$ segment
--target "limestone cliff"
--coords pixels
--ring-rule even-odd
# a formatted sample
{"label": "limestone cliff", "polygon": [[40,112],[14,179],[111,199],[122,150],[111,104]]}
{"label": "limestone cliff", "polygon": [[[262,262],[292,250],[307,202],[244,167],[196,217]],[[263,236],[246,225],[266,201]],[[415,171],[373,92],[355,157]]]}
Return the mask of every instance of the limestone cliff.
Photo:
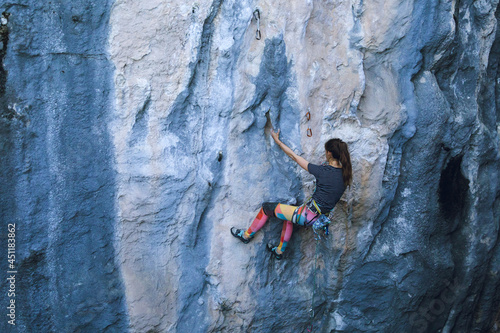
{"label": "limestone cliff", "polygon": [[[1,252],[8,254],[7,224],[16,223],[16,327],[1,320],[0,331],[39,332],[287,332],[331,332],[494,332],[498,327],[500,303],[500,177],[500,103],[498,0],[274,1],[227,0],[199,1],[126,0],[38,1],[1,1],[0,51]],[[337,136],[349,143],[355,182],[336,207],[329,237],[316,245],[312,231],[296,227],[283,261],[271,259],[264,244],[278,239],[282,223],[272,220],[248,246],[230,236],[230,226],[247,227],[264,200],[300,204],[313,190],[313,177],[290,161],[269,137],[270,124],[281,129],[283,142],[315,164],[324,161],[323,142]],[[4,285],[0,304],[10,302]],[[8,261],[0,261],[0,271],[6,276]]]}

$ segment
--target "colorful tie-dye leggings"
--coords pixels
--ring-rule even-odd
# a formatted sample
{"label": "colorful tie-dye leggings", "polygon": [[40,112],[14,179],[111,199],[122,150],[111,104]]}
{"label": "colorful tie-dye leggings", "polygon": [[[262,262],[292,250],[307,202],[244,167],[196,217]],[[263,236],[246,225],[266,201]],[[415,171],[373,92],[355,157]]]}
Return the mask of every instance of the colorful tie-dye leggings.
{"label": "colorful tie-dye leggings", "polygon": [[284,221],[279,245],[278,248],[281,252],[285,250],[288,242],[290,240],[293,230],[293,223],[303,226],[308,226],[318,215],[310,210],[307,206],[295,206],[276,203],[264,203],[263,206],[249,228],[245,232],[245,237],[253,237],[257,231],[263,227],[270,217],[276,217]]}

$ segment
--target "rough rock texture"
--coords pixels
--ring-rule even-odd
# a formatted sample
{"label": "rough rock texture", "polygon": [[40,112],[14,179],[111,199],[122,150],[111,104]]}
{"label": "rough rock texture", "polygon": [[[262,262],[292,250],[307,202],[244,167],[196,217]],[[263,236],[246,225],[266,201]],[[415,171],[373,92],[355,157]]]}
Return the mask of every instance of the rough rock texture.
{"label": "rough rock texture", "polygon": [[6,27],[1,27],[4,50],[2,80],[6,84],[0,91],[1,200],[1,255],[0,268],[4,282],[7,276],[7,223],[16,223],[16,327],[7,324],[8,284],[3,282],[0,297],[3,311],[0,332],[112,332],[125,331],[128,325],[124,288],[114,246],[116,184],[113,157],[113,143],[107,126],[114,99],[112,76],[113,67],[107,56],[107,43],[110,2],[98,1],[23,1],[22,3],[2,2],[0,12],[10,13]]}
{"label": "rough rock texture", "polygon": [[[500,213],[499,86],[500,35],[497,31],[498,0],[274,1],[227,0],[201,1],[122,0],[69,2],[51,1],[0,2],[5,18],[0,29],[0,136],[2,185],[0,198],[2,219],[0,251],[7,252],[6,223],[15,222],[18,266],[17,329],[22,332],[301,332],[312,328],[317,332],[492,332],[498,329],[500,301]],[[355,183],[337,206],[330,237],[316,245],[311,230],[296,228],[283,262],[270,259],[264,244],[279,237],[281,223],[272,220],[248,246],[230,236],[230,226],[247,227],[265,200],[300,203],[313,191],[313,177],[296,167],[269,137],[271,123],[282,131],[282,140],[314,164],[324,160],[323,142],[337,136],[350,144]],[[254,17],[254,9],[260,10],[260,23]],[[7,272],[7,262],[0,261],[0,269]],[[9,302],[2,290],[1,304]],[[254,38],[259,25],[262,39]],[[0,328],[13,329],[2,320]]]}

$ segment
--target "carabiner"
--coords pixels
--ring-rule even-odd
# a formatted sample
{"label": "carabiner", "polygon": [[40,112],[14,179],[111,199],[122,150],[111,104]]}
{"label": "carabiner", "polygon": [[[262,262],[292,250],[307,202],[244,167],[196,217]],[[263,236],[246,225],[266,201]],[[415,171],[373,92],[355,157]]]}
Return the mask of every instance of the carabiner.
{"label": "carabiner", "polygon": [[259,9],[256,9],[253,13],[253,15],[256,20],[260,20],[260,13]]}
{"label": "carabiner", "polygon": [[256,39],[259,40],[261,39],[261,34],[260,30],[257,30],[256,33]]}

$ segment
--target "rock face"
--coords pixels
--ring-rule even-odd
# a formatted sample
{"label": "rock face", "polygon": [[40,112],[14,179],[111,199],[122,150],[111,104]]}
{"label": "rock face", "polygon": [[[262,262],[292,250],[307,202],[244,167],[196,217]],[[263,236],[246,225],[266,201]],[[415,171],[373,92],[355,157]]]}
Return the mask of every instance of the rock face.
{"label": "rock face", "polygon": [[[301,332],[492,332],[498,329],[500,303],[500,178],[500,103],[498,0],[416,1],[222,1],[38,1],[0,3],[2,18],[0,30],[0,113],[2,253],[8,254],[7,224],[16,224],[16,327],[2,320],[1,331],[39,332]],[[337,136],[349,143],[355,181],[336,208],[329,238],[316,244],[312,231],[296,227],[283,261],[272,260],[265,250],[265,243],[278,240],[282,223],[272,219],[248,246],[230,236],[230,226],[247,227],[265,200],[299,204],[313,191],[313,177],[294,164],[269,138],[270,126],[280,128],[284,142],[314,164],[324,161],[323,142]],[[6,289],[1,292],[1,304],[10,304]],[[8,272],[7,260],[0,261],[1,272]]]}
{"label": "rock face", "polygon": [[3,2],[0,9],[7,24],[2,26],[3,60],[1,99],[1,171],[2,175],[1,198],[1,251],[4,258],[1,263],[2,281],[7,278],[7,225],[15,222],[16,268],[15,298],[7,296],[7,283],[2,283],[1,307],[6,310],[10,298],[16,301],[15,327],[7,323],[5,310],[0,325],[1,332],[83,332],[126,331],[128,324],[124,289],[114,244],[116,207],[115,200],[117,193],[113,157],[113,143],[107,126],[114,100],[113,67],[107,56],[107,42],[111,3],[86,1],[75,3],[29,1],[22,3]]}

